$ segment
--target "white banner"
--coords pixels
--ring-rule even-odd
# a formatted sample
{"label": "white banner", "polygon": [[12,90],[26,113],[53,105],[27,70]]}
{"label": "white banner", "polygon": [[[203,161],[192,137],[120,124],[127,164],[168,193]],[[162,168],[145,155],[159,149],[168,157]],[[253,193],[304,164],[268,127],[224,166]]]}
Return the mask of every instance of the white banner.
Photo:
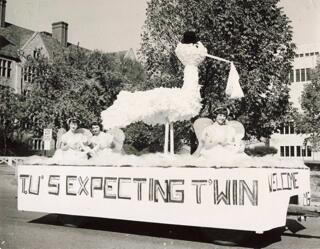
{"label": "white banner", "polygon": [[285,225],[287,208],[290,196],[303,194],[310,191],[309,174],[309,169],[303,165],[295,168],[272,168],[268,167],[256,168],[243,168],[233,167],[223,168],[177,167],[124,167],[102,166],[29,166],[21,165],[18,169],[18,210],[89,216],[185,225],[248,230],[262,232],[277,227]]}

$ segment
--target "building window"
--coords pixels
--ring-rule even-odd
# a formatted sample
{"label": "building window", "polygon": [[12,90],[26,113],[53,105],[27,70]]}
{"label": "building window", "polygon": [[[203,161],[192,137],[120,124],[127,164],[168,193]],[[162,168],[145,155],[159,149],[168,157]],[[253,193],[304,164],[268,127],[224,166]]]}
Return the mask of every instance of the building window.
{"label": "building window", "polygon": [[284,157],[284,146],[280,146],[280,156],[283,157]]}
{"label": "building window", "polygon": [[293,157],[295,156],[295,147],[294,146],[290,146],[290,156]]}
{"label": "building window", "polygon": [[280,134],[295,134],[295,126],[294,122],[289,122],[284,124],[280,127],[279,131],[280,129]]}
{"label": "building window", "polygon": [[305,56],[309,56],[311,54],[307,53],[306,52]]}
{"label": "building window", "polygon": [[11,69],[12,71],[11,67],[12,63],[13,62],[9,61],[7,63],[7,77],[10,78],[11,76]]}
{"label": "building window", "polygon": [[302,149],[302,156],[305,157],[311,157],[312,155],[312,153],[311,146],[307,146],[303,148]]}
{"label": "building window", "polygon": [[282,124],[279,129],[279,133],[281,134],[285,134],[284,130],[285,132],[285,130],[284,126],[285,128],[285,124]]}
{"label": "building window", "polygon": [[6,66],[5,68],[6,60],[0,60],[0,72],[2,77],[5,77],[5,70]]}
{"label": "building window", "polygon": [[[295,82],[301,82],[310,81],[311,79],[311,68],[303,68],[301,69],[295,69]],[[293,76],[291,71],[289,77],[289,78],[291,82],[294,82]]]}
{"label": "building window", "polygon": [[0,76],[4,77],[9,78],[11,77],[12,65],[12,61],[4,59],[0,59]]}
{"label": "building window", "polygon": [[304,148],[302,148],[302,157],[306,157],[306,149]]}
{"label": "building window", "polygon": [[315,55],[319,55],[319,52],[315,52]]}
{"label": "building window", "polygon": [[299,54],[299,57],[303,57],[304,56],[303,52],[302,54]]}
{"label": "building window", "polygon": [[303,147],[301,146],[280,146],[280,157],[311,157],[312,155],[312,151],[310,146]]}
{"label": "building window", "polygon": [[290,122],[289,125],[289,134],[295,134],[295,126],[294,122]]}
{"label": "building window", "polygon": [[284,134],[284,125],[282,125],[279,129],[280,133],[279,131],[280,134]]}
{"label": "building window", "polygon": [[33,68],[29,67],[26,67],[22,69],[23,81],[23,82],[30,83],[33,81],[35,70]]}
{"label": "building window", "polygon": [[307,149],[307,157],[311,157],[312,153],[311,146],[307,146],[306,151]]}
{"label": "building window", "polygon": [[297,157],[301,157],[301,146],[296,146],[296,153]]}
{"label": "building window", "polygon": [[284,128],[284,134],[290,134],[289,127],[289,125],[285,125]]}
{"label": "building window", "polygon": [[296,82],[300,82],[300,69],[296,69]]}
{"label": "building window", "polygon": [[285,146],[285,157],[289,157],[290,156],[289,151],[289,146]]}
{"label": "building window", "polygon": [[303,67],[303,69],[301,69],[301,80],[302,82],[306,81],[306,71]]}
{"label": "building window", "polygon": [[291,70],[289,76],[289,78],[290,82],[294,82],[294,70]]}
{"label": "building window", "polygon": [[311,79],[311,68],[306,68],[306,75],[307,81],[310,81]]}
{"label": "building window", "polygon": [[40,56],[42,48],[38,48],[34,49],[33,53],[33,57],[36,59],[38,59]]}

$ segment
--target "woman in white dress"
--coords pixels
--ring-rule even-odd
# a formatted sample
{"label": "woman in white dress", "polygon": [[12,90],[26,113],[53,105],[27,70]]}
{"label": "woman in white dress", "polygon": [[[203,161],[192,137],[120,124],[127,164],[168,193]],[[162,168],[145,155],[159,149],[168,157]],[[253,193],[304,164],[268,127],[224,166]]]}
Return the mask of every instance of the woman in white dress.
{"label": "woman in white dress", "polygon": [[78,132],[78,129],[80,122],[77,118],[71,118],[66,122],[68,122],[69,130],[61,136],[60,145],[60,149],[59,147],[50,161],[59,164],[63,163],[64,164],[68,164],[76,162],[87,159],[87,154],[89,150],[88,145],[88,140],[86,136],[82,132]]}
{"label": "woman in white dress", "polygon": [[222,107],[215,109],[216,118],[215,122],[203,129],[201,133],[198,138],[200,142],[196,151],[193,155],[199,157],[215,160],[222,161],[234,159],[246,159],[248,156],[244,152],[244,144],[242,140],[241,140],[244,136],[245,131],[241,123],[237,121],[228,121],[227,118],[229,114],[229,109]]}

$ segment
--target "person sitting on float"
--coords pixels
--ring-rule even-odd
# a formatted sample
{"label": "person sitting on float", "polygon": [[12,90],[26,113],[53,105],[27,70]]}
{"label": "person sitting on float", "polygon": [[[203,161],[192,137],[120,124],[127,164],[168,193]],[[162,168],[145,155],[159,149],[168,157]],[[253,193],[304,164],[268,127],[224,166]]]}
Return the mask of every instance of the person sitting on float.
{"label": "person sitting on float", "polygon": [[115,148],[115,143],[113,142],[114,138],[110,133],[106,133],[102,131],[102,125],[98,122],[92,122],[91,127],[91,132],[93,136],[91,138],[89,142],[89,146],[91,149],[88,153],[89,157],[93,157],[107,150],[111,150],[111,149]]}
{"label": "person sitting on float", "polygon": [[[237,152],[242,152],[241,143],[237,137],[237,131],[235,126],[228,123],[229,109],[225,107],[220,107],[214,110],[215,115],[216,113],[216,118],[215,122],[205,127],[198,138],[198,147],[193,155],[198,156],[209,154],[220,151],[220,152],[224,151]],[[235,122],[240,124],[239,122],[235,121]]]}
{"label": "person sitting on float", "polygon": [[76,118],[68,118],[67,122],[69,129],[67,132],[61,135],[59,148],[58,148],[53,157],[53,160],[58,161],[69,161],[75,159],[75,160],[82,159],[86,159],[87,157],[86,153],[87,154],[89,150],[88,143],[88,139],[86,135],[82,132],[79,130],[80,120]]}

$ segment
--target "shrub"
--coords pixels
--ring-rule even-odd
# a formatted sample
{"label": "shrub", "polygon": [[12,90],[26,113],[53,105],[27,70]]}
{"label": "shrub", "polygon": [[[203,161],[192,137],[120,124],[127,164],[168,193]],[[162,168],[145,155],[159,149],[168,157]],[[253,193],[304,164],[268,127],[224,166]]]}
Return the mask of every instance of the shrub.
{"label": "shrub", "polygon": [[250,156],[254,156],[261,157],[270,154],[275,154],[277,153],[277,149],[273,147],[267,146],[257,146],[253,148],[247,148],[245,149],[245,153],[246,153]]}

